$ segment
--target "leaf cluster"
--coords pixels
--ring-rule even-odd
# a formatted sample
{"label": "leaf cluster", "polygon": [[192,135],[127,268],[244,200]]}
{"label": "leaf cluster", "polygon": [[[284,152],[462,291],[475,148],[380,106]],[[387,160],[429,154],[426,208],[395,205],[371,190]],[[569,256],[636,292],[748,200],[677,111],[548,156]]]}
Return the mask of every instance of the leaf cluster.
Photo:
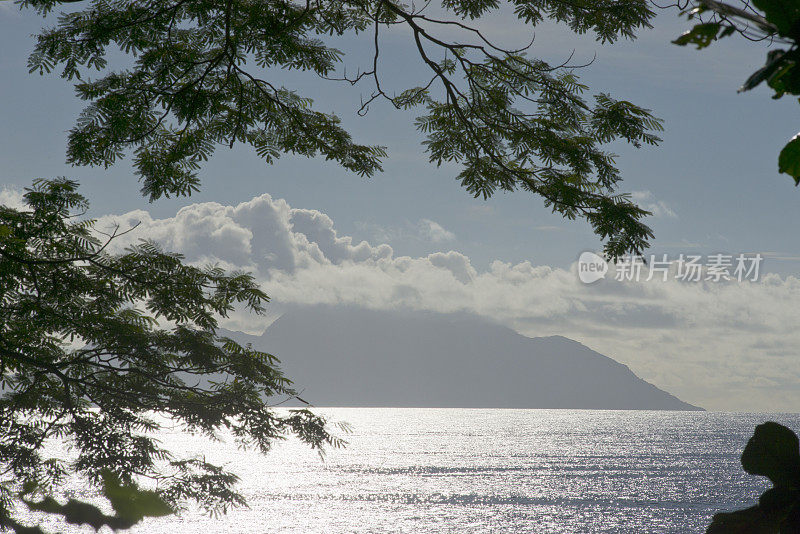
{"label": "leaf cluster", "polygon": [[[425,9],[392,0],[309,0],[302,2],[279,0],[92,0],[59,16],[57,25],[41,32],[29,61],[30,70],[43,73],[59,69],[62,77],[75,80],[77,95],[88,103],[69,135],[67,157],[73,165],[111,165],[130,152],[145,195],[152,200],[162,196],[191,194],[199,188],[198,169],[219,145],[249,144],[268,163],[285,153],[324,157],[365,177],[380,171],[386,152],[382,146],[357,144],[334,114],[317,111],[312,100],[281,84],[282,71],[307,71],[324,79],[356,84],[370,80],[374,88],[360,109],[364,114],[375,100],[382,97],[399,109],[425,108],[416,125],[427,136],[423,144],[432,162],[453,161],[462,167],[458,179],[471,194],[487,198],[497,191],[527,190],[544,198],[547,205],[567,218],[583,217],[606,242],[609,256],[642,251],[652,233],[640,220],[648,214],[614,191],[620,178],[612,154],[601,147],[618,139],[635,145],[657,143],[661,124],[647,110],[600,93],[588,104],[581,95],[587,88],[578,82],[572,65],[549,65],[520,51],[496,47],[470,22],[502,7],[497,0],[442,0],[441,6],[453,16],[443,20],[427,15]],[[513,0],[511,8],[521,23],[534,26],[547,18],[564,24],[577,33],[593,32],[601,43],[634,37],[636,30],[647,27],[653,14],[645,0]],[[390,93],[385,90],[379,72],[381,35],[398,25],[410,31],[415,49],[431,78]],[[334,37],[363,34],[364,44],[374,50],[372,65],[354,77],[340,76],[345,55],[331,44]],[[21,0],[19,5],[47,14],[65,0]],[[130,65],[112,65],[108,54],[117,48],[130,58]],[[440,35],[445,26],[462,32],[463,39],[449,40]]]}
{"label": "leaf cluster", "polygon": [[[146,517],[160,517],[174,513],[173,509],[157,492],[141,489],[134,483],[123,484],[118,477],[105,470],[102,474],[102,495],[108,500],[115,512],[114,516],[106,514],[96,506],[71,498],[63,505],[49,495],[38,501],[31,500],[29,495],[37,490],[34,483],[30,482],[24,486],[18,497],[30,511],[47,513],[62,516],[67,524],[80,526],[89,525],[97,531],[106,526],[113,530],[129,529]],[[46,534],[39,526],[27,527],[10,518],[6,518],[3,526],[12,530],[17,534]]]}
{"label": "leaf cluster", "polygon": [[[137,478],[152,479],[158,486],[158,495],[172,507],[189,498],[213,513],[245,502],[232,488],[237,477],[199,458],[180,458],[162,447],[153,435],[161,428],[154,415],[165,416],[190,431],[215,438],[221,430],[230,434],[243,446],[267,452],[274,441],[292,433],[314,448],[343,443],[329,433],[324,419],[304,409],[281,414],[270,409],[269,400],[295,395],[273,356],[216,335],[217,320],[239,306],[260,314],[267,299],[249,273],[227,273],[214,266],[200,267],[184,264],[181,255],[165,253],[154,243],[144,241],[120,254],[108,253],[108,246],[121,232],[102,233],[80,213],[88,207],[73,181],[38,181],[25,195],[27,210],[0,207],[0,420],[0,520],[7,524],[24,488],[35,487],[41,492],[56,491],[68,473],[76,473],[99,485],[113,477],[129,487]],[[66,441],[77,453],[72,461],[49,455],[44,445],[50,440]],[[45,501],[46,512],[57,510],[52,501]]]}

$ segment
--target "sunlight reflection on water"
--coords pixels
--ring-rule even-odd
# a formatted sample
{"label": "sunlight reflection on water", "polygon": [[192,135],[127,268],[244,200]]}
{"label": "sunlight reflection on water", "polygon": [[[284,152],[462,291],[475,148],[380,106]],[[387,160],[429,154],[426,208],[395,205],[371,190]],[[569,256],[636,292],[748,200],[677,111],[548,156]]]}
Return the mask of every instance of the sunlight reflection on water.
{"label": "sunlight reflection on water", "polygon": [[243,478],[239,489],[247,498],[251,508],[235,510],[217,520],[192,511],[175,518],[149,520],[132,531],[138,533],[351,533],[676,532],[702,532],[715,511],[750,505],[768,484],[741,471],[738,458],[755,425],[767,420],[776,420],[796,429],[800,428],[800,415],[616,411],[328,408],[316,410],[353,426],[346,449],[328,451],[325,460],[293,439],[279,444],[266,456],[237,450],[231,443],[218,443],[174,433],[164,433],[163,444],[184,454],[204,455],[211,462],[224,464]]}

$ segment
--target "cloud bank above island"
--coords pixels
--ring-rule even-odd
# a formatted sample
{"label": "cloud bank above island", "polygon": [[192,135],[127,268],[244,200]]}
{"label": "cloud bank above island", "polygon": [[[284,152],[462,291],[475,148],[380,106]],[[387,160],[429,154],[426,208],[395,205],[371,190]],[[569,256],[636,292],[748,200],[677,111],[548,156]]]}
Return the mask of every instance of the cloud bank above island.
{"label": "cloud bank above island", "polygon": [[[579,281],[574,263],[569,269],[496,260],[485,269],[476,269],[466,255],[447,248],[456,235],[431,219],[419,221],[420,234],[443,249],[420,257],[397,256],[389,243],[369,243],[338,234],[332,219],[318,210],[293,208],[285,201],[265,194],[234,206],[200,202],[183,208],[172,218],[156,219],[143,209],[119,215],[104,215],[98,219],[97,229],[139,227],[115,241],[116,252],[144,237],[162,244],[163,249],[182,253],[190,263],[216,263],[223,268],[252,271],[276,305],[352,305],[375,309],[409,309],[469,313],[489,318],[529,336],[565,335],[630,366],[637,375],[695,404],[718,410],[794,411],[800,401],[800,368],[796,361],[800,337],[795,317],[800,295],[800,278],[765,275],[759,282],[689,283],[676,281],[620,282],[610,278],[588,286]],[[259,334],[266,325],[266,318],[237,312],[223,326]],[[16,192],[4,190],[0,197],[8,204],[18,204]]]}

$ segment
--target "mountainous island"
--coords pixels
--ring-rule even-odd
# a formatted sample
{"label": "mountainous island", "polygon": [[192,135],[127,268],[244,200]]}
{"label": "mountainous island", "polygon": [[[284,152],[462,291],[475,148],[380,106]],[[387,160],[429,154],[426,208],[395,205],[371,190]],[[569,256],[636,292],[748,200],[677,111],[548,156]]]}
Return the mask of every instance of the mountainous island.
{"label": "mountainous island", "polygon": [[480,318],[455,314],[438,314],[430,312],[380,311],[346,307],[310,307],[291,310],[280,317],[259,337],[220,329],[220,334],[278,356],[283,370],[303,399],[317,406],[507,408],[682,410],[703,410],[681,400],[636,376],[629,368],[572,340],[559,336],[530,338]]}

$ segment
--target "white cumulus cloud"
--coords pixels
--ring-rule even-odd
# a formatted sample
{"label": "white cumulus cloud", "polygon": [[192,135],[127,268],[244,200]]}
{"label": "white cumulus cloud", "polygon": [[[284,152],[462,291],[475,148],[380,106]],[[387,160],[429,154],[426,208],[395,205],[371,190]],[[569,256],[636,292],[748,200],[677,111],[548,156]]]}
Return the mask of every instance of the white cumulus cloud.
{"label": "white cumulus cloud", "polygon": [[452,232],[447,230],[438,223],[428,219],[422,219],[420,222],[421,233],[431,241],[437,243],[454,240],[456,235]]}
{"label": "white cumulus cloud", "polygon": [[635,191],[631,193],[631,199],[637,204],[644,209],[651,212],[653,217],[670,218],[677,218],[677,215],[665,202],[656,200],[651,191]]}
{"label": "white cumulus cloud", "polygon": [[0,190],[0,204],[14,209],[21,210],[27,209],[23,197],[23,192],[22,190],[6,186],[3,186]]}
{"label": "white cumulus cloud", "polygon": [[435,221],[428,219],[420,219],[417,223],[413,224],[407,221],[405,224],[386,227],[372,223],[361,221],[356,223],[356,226],[360,231],[365,232],[377,241],[386,242],[408,241],[438,244],[449,241],[455,240],[456,237],[454,233],[446,229],[440,224]]}

